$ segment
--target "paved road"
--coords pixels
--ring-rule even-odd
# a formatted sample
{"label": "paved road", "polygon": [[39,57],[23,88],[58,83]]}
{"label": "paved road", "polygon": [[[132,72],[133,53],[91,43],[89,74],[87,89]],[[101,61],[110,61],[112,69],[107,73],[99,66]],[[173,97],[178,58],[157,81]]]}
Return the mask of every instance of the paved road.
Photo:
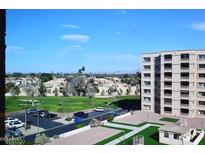
{"label": "paved road", "polygon": [[[70,124],[59,126],[53,128],[47,129],[46,131],[42,131],[49,137],[53,137],[54,135],[58,135],[64,133],[75,129],[75,123],[72,123]],[[91,119],[94,117],[97,119],[101,120],[105,120],[107,115],[112,115],[112,111],[109,111],[105,112],[101,113],[103,112],[101,112],[93,114],[91,115],[93,116],[89,116],[89,118],[84,119],[82,122],[82,124],[87,125],[89,125]],[[34,142],[36,134],[31,134],[33,135],[25,136],[25,140],[27,141]]]}

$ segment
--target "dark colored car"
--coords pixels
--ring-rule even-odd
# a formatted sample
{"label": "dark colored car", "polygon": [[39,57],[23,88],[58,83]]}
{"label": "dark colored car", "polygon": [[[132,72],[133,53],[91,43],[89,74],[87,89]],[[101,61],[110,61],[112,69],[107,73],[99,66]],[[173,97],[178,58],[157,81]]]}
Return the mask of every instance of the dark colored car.
{"label": "dark colored car", "polygon": [[33,115],[33,116],[37,117],[39,113],[39,117],[44,117],[44,115],[49,114],[48,110],[39,110],[38,112],[34,112]]}
{"label": "dark colored car", "polygon": [[35,109],[28,109],[27,112],[27,114],[32,114],[37,112],[39,110]]}
{"label": "dark colored car", "polygon": [[14,137],[19,137],[23,136],[22,132],[17,128],[15,127],[13,128],[6,128],[5,131],[5,137],[9,138]]}
{"label": "dark colored car", "polygon": [[76,112],[75,114],[74,112],[74,117],[87,118],[88,118],[88,113],[82,112]]}
{"label": "dark colored car", "polygon": [[57,114],[52,113],[48,113],[47,115],[46,113],[44,117],[49,119],[57,117]]}

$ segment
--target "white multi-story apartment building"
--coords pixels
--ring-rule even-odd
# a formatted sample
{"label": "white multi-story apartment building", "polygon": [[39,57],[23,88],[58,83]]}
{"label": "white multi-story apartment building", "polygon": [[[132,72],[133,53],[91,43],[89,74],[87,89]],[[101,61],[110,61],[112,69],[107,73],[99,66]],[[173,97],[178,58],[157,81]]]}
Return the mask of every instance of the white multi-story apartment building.
{"label": "white multi-story apartment building", "polygon": [[205,117],[205,50],[182,50],[178,51],[164,51],[156,53],[151,53],[143,54],[142,57],[141,75],[142,80],[141,85],[142,110],[150,111],[166,115],[186,116],[191,117]]}

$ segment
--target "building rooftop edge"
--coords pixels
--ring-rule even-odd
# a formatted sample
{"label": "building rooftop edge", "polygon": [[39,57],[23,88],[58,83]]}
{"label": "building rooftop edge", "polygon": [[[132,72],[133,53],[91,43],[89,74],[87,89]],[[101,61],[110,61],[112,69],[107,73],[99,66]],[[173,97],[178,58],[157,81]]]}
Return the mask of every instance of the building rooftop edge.
{"label": "building rooftop edge", "polygon": [[205,51],[205,49],[188,49],[184,50],[164,50],[156,52],[143,52],[142,55],[145,54],[157,54],[165,52],[177,52],[190,51]]}

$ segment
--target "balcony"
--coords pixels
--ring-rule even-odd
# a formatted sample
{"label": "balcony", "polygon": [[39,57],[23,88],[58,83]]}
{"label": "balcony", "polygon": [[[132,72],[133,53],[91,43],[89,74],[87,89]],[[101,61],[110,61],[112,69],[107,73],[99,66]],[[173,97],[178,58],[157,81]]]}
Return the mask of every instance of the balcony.
{"label": "balcony", "polygon": [[144,57],[143,60],[144,64],[145,63],[151,62],[151,58],[149,57]]}
{"label": "balcony", "polygon": [[189,54],[181,54],[181,61],[188,61],[189,59]]}
{"label": "balcony", "polygon": [[170,90],[164,90],[164,96],[172,96],[172,91]]}
{"label": "balcony", "polygon": [[189,70],[189,63],[181,63],[181,70]]}
{"label": "balcony", "polygon": [[164,55],[164,61],[172,61],[172,55]]}
{"label": "balcony", "polygon": [[172,70],[172,64],[164,64],[164,70]]}

